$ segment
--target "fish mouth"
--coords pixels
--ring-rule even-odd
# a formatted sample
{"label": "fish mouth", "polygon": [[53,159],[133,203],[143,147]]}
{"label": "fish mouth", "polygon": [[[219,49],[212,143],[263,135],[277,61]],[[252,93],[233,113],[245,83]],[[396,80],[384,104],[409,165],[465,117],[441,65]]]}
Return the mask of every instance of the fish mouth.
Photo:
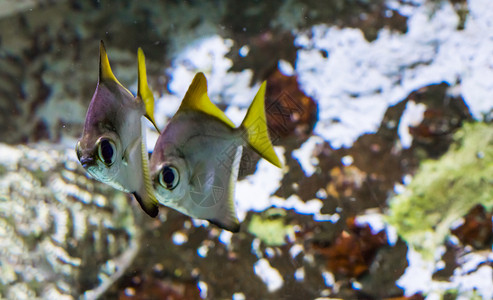
{"label": "fish mouth", "polygon": [[94,165],[94,159],[91,157],[84,157],[80,159],[80,162],[84,169],[87,169],[93,165]]}

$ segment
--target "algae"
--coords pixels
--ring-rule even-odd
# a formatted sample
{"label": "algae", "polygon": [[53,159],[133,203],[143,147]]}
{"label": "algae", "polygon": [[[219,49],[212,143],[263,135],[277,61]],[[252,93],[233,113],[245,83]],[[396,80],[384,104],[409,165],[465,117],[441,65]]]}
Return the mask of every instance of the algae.
{"label": "algae", "polygon": [[454,134],[454,143],[446,153],[438,160],[428,160],[423,162],[413,179],[404,192],[391,199],[388,220],[391,225],[395,226],[399,235],[426,257],[430,258],[437,246],[442,243],[449,233],[450,226],[468,212],[474,205],[481,204],[490,210],[493,204],[493,127],[484,123],[467,123]]}
{"label": "algae", "polygon": [[260,214],[253,215],[248,227],[248,231],[253,235],[260,239],[265,245],[270,246],[281,246],[286,244],[286,237],[294,232],[292,225],[287,225],[285,221],[286,213],[283,209],[272,208]]}

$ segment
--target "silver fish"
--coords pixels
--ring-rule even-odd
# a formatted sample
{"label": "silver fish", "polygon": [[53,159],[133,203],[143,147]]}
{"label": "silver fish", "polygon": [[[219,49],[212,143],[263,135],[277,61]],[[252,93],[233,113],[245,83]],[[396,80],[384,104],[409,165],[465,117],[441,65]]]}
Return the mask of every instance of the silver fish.
{"label": "silver fish", "polygon": [[146,116],[155,126],[153,115],[154,99],[147,83],[145,62],[145,58],[142,49],[138,49],[138,92],[136,97],[118,81],[112,72],[103,42],[101,40],[100,49],[99,80],[94,94],[89,106],[82,135],[76,146],[76,152],[79,160],[82,165],[92,177],[119,190],[133,194],[144,211],[153,218],[158,214],[158,202],[155,197],[149,175],[148,162],[148,156],[143,135],[142,116]]}
{"label": "silver fish", "polygon": [[216,106],[211,102],[207,94],[207,82],[203,73],[198,73],[191,84],[178,110],[159,137],[150,160],[150,173],[158,201],[162,204],[177,210],[191,217],[207,220],[220,227],[236,233],[239,229],[239,224],[234,203],[234,193],[242,150],[247,144],[268,161],[278,167],[283,167],[274,150],[268,135],[264,109],[265,81],[261,86],[249,109],[243,123],[238,127]]}

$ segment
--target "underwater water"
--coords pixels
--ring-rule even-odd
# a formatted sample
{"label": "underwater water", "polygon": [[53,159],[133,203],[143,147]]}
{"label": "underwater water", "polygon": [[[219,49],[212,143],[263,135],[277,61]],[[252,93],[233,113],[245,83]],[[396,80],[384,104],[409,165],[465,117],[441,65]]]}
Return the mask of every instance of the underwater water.
{"label": "underwater water", "polygon": [[[0,299],[444,299],[493,299],[493,58],[493,0],[395,0],[311,1],[307,0],[261,1],[163,1],[0,0],[0,199]],[[161,205],[157,218],[149,218],[132,196],[93,179],[79,163],[74,147],[81,136],[88,106],[98,83],[99,42],[103,39],[114,74],[133,94],[137,94],[137,50],[140,46],[146,54],[147,80],[156,100],[154,114],[157,127],[162,130],[174,115],[197,71],[207,76],[209,97],[239,126],[262,81],[267,80],[265,107],[269,135],[284,166],[278,169],[248,148],[243,149],[235,192],[235,206],[240,225],[239,233],[228,232],[204,220],[194,219]],[[149,121],[144,123],[149,154],[153,151],[159,134]]]}

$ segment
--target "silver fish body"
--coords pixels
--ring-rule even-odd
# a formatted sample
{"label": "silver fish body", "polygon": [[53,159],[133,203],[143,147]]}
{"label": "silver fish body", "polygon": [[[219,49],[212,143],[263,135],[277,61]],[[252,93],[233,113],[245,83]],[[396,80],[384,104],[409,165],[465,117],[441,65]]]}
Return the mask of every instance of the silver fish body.
{"label": "silver fish body", "polygon": [[[158,212],[157,203],[149,179],[147,153],[143,136],[142,117],[149,114],[146,110],[146,104],[140,92],[136,98],[115,78],[110,68],[104,47],[101,42],[100,51],[100,74],[98,84],[88,109],[81,139],[77,143],[76,149],[77,155],[82,165],[92,177],[117,189],[134,195],[144,210],[151,216],[156,216]],[[145,71],[145,65],[142,66],[143,54],[139,48],[139,75]]]}
{"label": "silver fish body", "polygon": [[134,192],[140,180],[135,180],[132,175],[136,175],[136,172],[129,172],[130,168],[138,171],[142,163],[140,158],[141,130],[141,118],[144,114],[144,108],[125,92],[118,86],[113,86],[109,84],[99,84],[88,111],[83,133],[78,145],[78,155],[81,163],[91,176],[117,189],[127,192]]}
{"label": "silver fish body", "polygon": [[[215,118],[191,111],[179,115],[170,122],[157,142],[150,163],[151,178],[155,178],[155,188],[158,201],[185,214],[193,217],[207,220],[231,231],[237,231],[239,225],[233,203],[230,201],[234,194],[234,187],[237,177],[242,148],[244,142],[239,131],[229,128]],[[165,187],[159,183],[166,174],[159,173],[166,166],[176,169],[179,177],[177,186],[171,189]]]}
{"label": "silver fish body", "polygon": [[[158,201],[191,217],[208,220],[222,228],[235,232],[239,230],[239,223],[236,213],[234,201],[234,193],[242,150],[247,144],[277,166],[281,166],[268,138],[263,105],[263,93],[259,95],[255,105],[261,105],[245,118],[244,124],[237,128],[209,99],[207,95],[207,83],[204,75],[200,72],[194,79],[178,111],[168,124],[157,140],[150,162],[150,173]],[[252,134],[256,132],[261,127],[263,140],[261,145],[253,141]],[[254,124],[251,120],[260,121],[260,124]],[[253,115],[261,110],[261,116]],[[265,93],[265,83],[261,88]],[[250,126],[244,126],[250,122]]]}

